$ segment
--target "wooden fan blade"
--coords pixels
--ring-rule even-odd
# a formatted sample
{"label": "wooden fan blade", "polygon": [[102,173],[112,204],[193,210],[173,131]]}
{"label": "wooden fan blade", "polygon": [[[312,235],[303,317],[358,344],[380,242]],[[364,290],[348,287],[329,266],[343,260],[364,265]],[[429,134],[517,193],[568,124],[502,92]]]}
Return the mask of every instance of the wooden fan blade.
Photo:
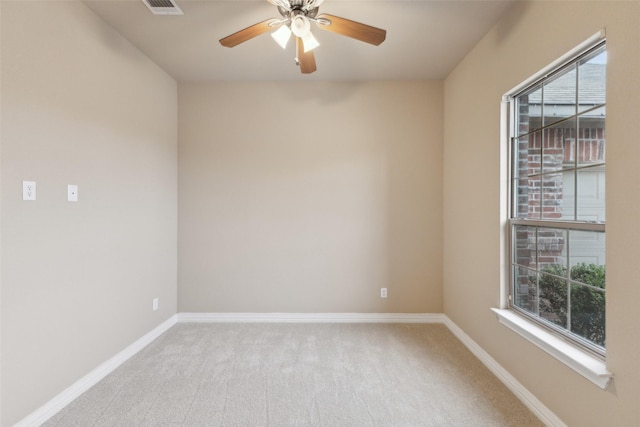
{"label": "wooden fan blade", "polygon": [[269,25],[273,22],[278,20],[275,19],[269,19],[241,30],[226,37],[218,41],[225,47],[233,47],[271,30],[278,28],[282,24],[280,23]]}
{"label": "wooden fan blade", "polygon": [[317,17],[318,20],[326,19],[330,21],[329,25],[318,24],[318,27],[324,30],[332,32],[356,39],[376,46],[381,44],[386,39],[386,30],[381,29],[343,18],[327,14],[323,14]]}
{"label": "wooden fan blade", "polygon": [[297,60],[298,60],[301,73],[305,74],[309,74],[314,72],[317,70],[316,66],[315,57],[313,51],[304,52],[303,39],[296,37]]}

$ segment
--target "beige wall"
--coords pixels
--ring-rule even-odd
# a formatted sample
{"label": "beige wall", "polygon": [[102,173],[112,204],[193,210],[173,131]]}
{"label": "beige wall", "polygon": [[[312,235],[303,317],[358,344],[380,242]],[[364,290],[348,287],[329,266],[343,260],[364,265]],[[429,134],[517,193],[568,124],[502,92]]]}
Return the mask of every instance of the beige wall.
{"label": "beige wall", "polygon": [[[640,173],[637,165],[640,154],[638,113],[640,109],[640,57],[637,50],[640,37],[640,3],[635,1],[613,1],[520,2],[476,47],[445,81],[444,208],[444,279],[445,313],[545,404],[570,426],[623,426],[640,425],[640,407],[638,397],[640,386],[640,328],[639,315],[640,287],[636,285],[640,274],[640,230],[637,226],[637,213],[640,209]],[[605,392],[500,325],[489,309],[499,305],[501,268],[501,186],[500,107],[500,96],[602,28],[606,28],[608,40],[607,113],[607,355],[607,365],[615,377],[612,385]]]}
{"label": "beige wall", "polygon": [[[1,284],[2,270],[2,247],[1,243],[2,235],[2,230],[0,225],[0,426],[2,422],[2,396],[1,392],[2,388],[2,335],[2,317],[1,313],[2,301],[2,288]],[[0,50],[0,188],[1,188],[2,179],[1,174],[2,146],[2,69],[2,55]],[[2,45],[2,32],[1,30],[3,2],[0,1],[0,49]],[[2,223],[2,199],[0,196],[0,224]]]}
{"label": "beige wall", "polygon": [[[177,84],[79,2],[2,2],[2,194],[2,290],[2,426],[14,424],[176,312],[177,144]],[[36,180],[38,200],[30,202],[21,201],[21,180]],[[79,203],[66,202],[66,184],[79,184]],[[151,312],[153,297],[160,297],[160,310]]]}
{"label": "beige wall", "polygon": [[[640,210],[639,134],[640,66],[636,45],[640,37],[639,2],[521,2],[490,32],[444,82],[182,84],[177,92],[176,83],[78,2],[2,2],[1,201],[1,386],[2,424],[10,426],[177,311],[190,312],[439,312],[445,313],[569,425],[640,425],[637,393],[640,388],[639,287],[634,285],[640,274],[640,234],[633,214]],[[609,57],[607,182],[608,366],[616,378],[607,391],[601,390],[497,323],[489,308],[499,306],[501,270],[500,98],[504,93],[603,27],[607,28]],[[38,201],[22,202],[20,192],[21,180],[38,181]],[[80,185],[80,203],[65,202],[67,183]],[[160,311],[151,312],[151,299],[160,297]],[[389,299],[379,299],[379,288],[389,288]]]}
{"label": "beige wall", "polygon": [[[179,312],[442,312],[441,256],[442,228],[442,82],[398,83],[302,83],[180,84],[179,93]],[[381,287],[388,287],[388,299],[379,298]]]}

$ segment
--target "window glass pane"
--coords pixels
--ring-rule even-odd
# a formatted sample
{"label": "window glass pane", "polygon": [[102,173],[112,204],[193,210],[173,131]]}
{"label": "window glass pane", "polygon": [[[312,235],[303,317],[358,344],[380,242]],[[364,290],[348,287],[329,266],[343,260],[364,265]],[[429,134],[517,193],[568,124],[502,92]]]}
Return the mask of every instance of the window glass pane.
{"label": "window glass pane", "polygon": [[543,172],[558,171],[565,169],[575,167],[575,158],[574,156],[575,150],[576,118],[570,119],[559,122],[544,130],[543,157]]}
{"label": "window glass pane", "polygon": [[520,185],[518,188],[518,199],[521,203],[517,206],[518,210],[518,218],[540,219],[541,207],[540,203],[541,201],[541,175],[540,175],[529,178],[525,178],[519,181],[522,183],[526,182],[526,184]]}
{"label": "window glass pane", "polygon": [[566,240],[567,231],[562,229],[548,228],[539,228],[537,238],[537,259],[540,272],[541,271],[553,274],[557,274],[559,270],[556,267],[558,266],[562,268],[564,273],[561,275],[566,275],[566,270],[564,270],[566,265]]}
{"label": "window glass pane", "polygon": [[537,272],[522,267],[514,266],[514,304],[518,307],[531,313],[537,316],[538,312],[537,303],[538,299],[537,282]]}
{"label": "window glass pane", "polygon": [[576,200],[577,204],[577,219],[587,221],[604,222],[606,214],[605,205],[605,166],[600,166],[591,168],[581,169],[577,171],[577,178],[578,182],[577,189],[578,192]]}
{"label": "window glass pane", "polygon": [[527,176],[535,175],[541,173],[542,140],[542,131],[536,131],[528,136],[527,143],[528,141],[527,162]]}
{"label": "window glass pane", "polygon": [[515,169],[514,185],[515,197],[514,203],[517,203],[514,210],[515,216],[521,218],[534,218],[539,219],[541,208],[540,202],[541,190],[541,166],[542,132],[539,131],[532,134],[522,136],[515,139],[513,152],[515,157],[514,161]]}
{"label": "window glass pane", "polygon": [[544,319],[552,323],[563,327],[567,327],[567,281],[561,277],[566,271],[565,267],[556,264],[556,266],[544,268],[550,273],[541,273],[539,279],[539,316]]}
{"label": "window glass pane", "polygon": [[561,218],[567,220],[575,220],[576,213],[575,212],[575,184],[576,170],[565,170],[562,174],[563,183],[562,184],[562,203],[561,208],[562,214]]}
{"label": "window glass pane", "polygon": [[536,86],[518,97],[517,106],[517,126],[518,124],[517,134],[522,135],[528,133],[541,127],[541,116],[542,86]]}
{"label": "window glass pane", "polygon": [[573,64],[545,82],[543,92],[544,106],[543,104],[544,125],[546,126],[568,117],[576,115],[576,90],[577,84],[576,75],[576,64]]}
{"label": "window glass pane", "polygon": [[579,116],[578,143],[577,159],[580,166],[586,166],[596,164],[600,164],[605,162],[605,107],[601,107]]}
{"label": "window glass pane", "polygon": [[578,96],[579,102],[578,109],[579,113],[595,106],[604,104],[606,99],[606,52],[603,48],[592,55],[580,61],[578,68]]}
{"label": "window glass pane", "polygon": [[565,194],[565,183],[564,177],[568,172],[559,172],[541,175],[541,183],[543,191],[542,198],[542,218],[556,220],[565,219],[574,220],[574,211],[569,207],[573,202],[573,198],[569,195]]}
{"label": "window glass pane", "polygon": [[514,252],[515,263],[522,266],[534,269],[537,268],[536,234],[536,228],[528,226],[516,225],[513,230],[514,240],[513,248]]}
{"label": "window glass pane", "polygon": [[569,249],[571,272],[571,279],[577,281],[600,288],[605,288],[605,232],[571,230],[569,236]]}
{"label": "window glass pane", "polygon": [[571,284],[571,331],[576,334],[602,347],[605,347],[605,292],[586,286],[578,284]]}
{"label": "window glass pane", "polygon": [[514,167],[513,174],[515,176],[521,176],[523,177],[527,175],[528,159],[528,155],[529,135],[525,135],[513,139],[512,150],[513,163]]}

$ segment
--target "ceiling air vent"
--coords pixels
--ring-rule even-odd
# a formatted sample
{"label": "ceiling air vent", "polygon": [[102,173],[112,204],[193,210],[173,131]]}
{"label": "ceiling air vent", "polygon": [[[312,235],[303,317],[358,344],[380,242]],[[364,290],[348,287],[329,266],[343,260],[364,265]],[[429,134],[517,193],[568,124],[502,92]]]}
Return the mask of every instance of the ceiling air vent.
{"label": "ceiling air vent", "polygon": [[142,0],[143,3],[150,9],[153,14],[160,15],[183,15],[182,11],[175,2],[174,0]]}

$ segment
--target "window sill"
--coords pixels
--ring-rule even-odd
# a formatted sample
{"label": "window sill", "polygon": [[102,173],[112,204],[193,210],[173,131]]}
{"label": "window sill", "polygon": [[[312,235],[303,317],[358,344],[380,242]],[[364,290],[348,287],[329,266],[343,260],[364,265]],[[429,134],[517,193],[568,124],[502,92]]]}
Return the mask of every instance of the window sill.
{"label": "window sill", "polygon": [[499,309],[491,308],[497,315],[499,322],[506,326],[586,378],[602,389],[606,389],[609,382],[613,375],[607,371],[605,362],[572,345],[557,337],[508,309]]}

